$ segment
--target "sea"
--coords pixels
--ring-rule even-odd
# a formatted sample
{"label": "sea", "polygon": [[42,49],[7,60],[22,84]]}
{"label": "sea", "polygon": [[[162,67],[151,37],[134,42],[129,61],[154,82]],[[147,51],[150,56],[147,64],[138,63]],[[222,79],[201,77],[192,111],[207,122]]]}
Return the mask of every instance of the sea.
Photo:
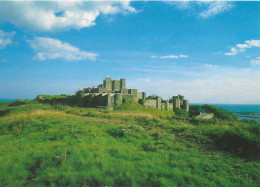
{"label": "sea", "polygon": [[[222,108],[226,110],[230,111],[238,115],[239,116],[239,120],[247,119],[248,120],[253,120],[257,121],[258,124],[260,124],[260,105],[256,105],[240,104],[209,104],[211,105],[218,106],[216,107]],[[15,101],[17,99],[0,99],[0,103],[1,102]],[[193,105],[202,105],[202,103],[197,104],[195,103],[190,104]]]}

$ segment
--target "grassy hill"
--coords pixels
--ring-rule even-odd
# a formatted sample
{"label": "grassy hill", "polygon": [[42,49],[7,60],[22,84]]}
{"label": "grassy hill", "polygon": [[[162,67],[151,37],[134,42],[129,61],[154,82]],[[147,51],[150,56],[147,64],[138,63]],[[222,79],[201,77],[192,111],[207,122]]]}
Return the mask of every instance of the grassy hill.
{"label": "grassy hill", "polygon": [[259,161],[260,125],[249,121],[225,120],[217,119],[200,121],[189,118],[179,117],[172,112],[159,111],[152,108],[146,108],[141,105],[133,103],[121,105],[116,111],[105,111],[101,109],[72,107],[59,105],[52,106],[45,104],[40,104],[34,101],[19,101],[17,105],[12,102],[0,103],[0,186],[44,185],[99,186],[167,186],[188,185],[211,186],[260,186],[260,165]]}

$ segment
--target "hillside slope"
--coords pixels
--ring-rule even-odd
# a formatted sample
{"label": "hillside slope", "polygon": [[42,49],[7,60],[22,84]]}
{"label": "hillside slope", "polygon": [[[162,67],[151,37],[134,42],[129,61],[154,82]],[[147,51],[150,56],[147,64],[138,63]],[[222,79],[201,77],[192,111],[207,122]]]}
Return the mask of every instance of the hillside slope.
{"label": "hillside slope", "polygon": [[[115,111],[104,111],[100,109],[91,109],[63,106],[54,106],[32,103],[15,106],[8,106],[8,103],[1,103],[0,108],[0,163],[0,185],[20,186],[25,185],[37,185],[108,186],[162,186],[193,185],[206,186],[210,185],[231,186],[259,186],[260,167],[259,158],[259,139],[260,129],[258,124],[250,124],[240,121],[223,121],[219,120],[198,122],[194,123],[188,119],[186,121],[175,116],[173,112],[162,112],[151,109],[146,109],[141,106],[122,106]],[[137,109],[132,111],[133,107]]]}

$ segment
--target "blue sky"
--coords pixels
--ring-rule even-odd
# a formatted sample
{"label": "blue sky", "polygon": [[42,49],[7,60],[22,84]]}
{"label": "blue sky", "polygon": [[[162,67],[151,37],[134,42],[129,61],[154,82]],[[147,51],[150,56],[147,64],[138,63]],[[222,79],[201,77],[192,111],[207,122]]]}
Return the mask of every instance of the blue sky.
{"label": "blue sky", "polygon": [[227,1],[195,2],[135,2],[127,1],[105,2],[88,2],[79,0],[75,2],[22,2],[18,1],[8,2],[0,1],[0,98],[19,98],[32,99],[41,94],[58,94],[65,93],[72,94],[80,88],[97,85],[108,75],[114,79],[127,78],[127,88],[137,88],[150,94],[156,94],[161,96],[165,99],[173,95],[182,94],[193,103],[226,103],[249,104],[260,104],[260,2],[231,2]]}

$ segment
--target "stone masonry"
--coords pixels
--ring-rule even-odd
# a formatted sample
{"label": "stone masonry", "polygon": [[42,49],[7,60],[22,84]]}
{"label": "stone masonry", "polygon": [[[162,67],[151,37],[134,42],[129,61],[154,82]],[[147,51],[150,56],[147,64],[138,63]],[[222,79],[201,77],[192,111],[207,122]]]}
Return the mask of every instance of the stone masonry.
{"label": "stone masonry", "polygon": [[[93,103],[98,106],[104,106],[108,109],[112,109],[118,106],[123,102],[128,102],[131,100],[138,102],[140,99],[144,100],[144,106],[150,106],[159,110],[164,110],[171,111],[177,108],[182,108],[189,112],[189,101],[184,99],[183,95],[174,96],[170,99],[162,103],[162,98],[158,97],[151,99],[146,99],[146,92],[140,92],[136,89],[126,89],[126,79],[122,78],[119,80],[113,80],[109,77],[107,77],[103,80],[103,84],[98,85],[96,89],[93,85],[93,87],[83,88],[85,89],[79,91],[75,93],[81,97],[91,97],[93,101],[97,97],[102,101]],[[91,99],[87,99],[89,104]]]}
{"label": "stone masonry", "polygon": [[146,98],[146,92],[140,92],[136,89],[130,89],[126,88],[126,79],[122,78],[119,80],[113,80],[109,77],[107,77],[103,80],[103,84],[98,85],[97,87],[93,86],[94,87],[83,88],[82,90],[78,90],[75,95],[71,95],[67,97],[63,98],[53,98],[55,99],[44,98],[42,95],[38,96],[38,100],[41,102],[55,104],[55,103],[74,104],[85,107],[102,107],[111,110],[119,106],[123,103],[136,102],[142,103],[143,105],[152,107],[161,110],[173,111],[179,108],[189,111],[189,101],[184,99],[184,96],[180,95],[171,97],[171,99],[167,100],[163,100],[160,96]]}

